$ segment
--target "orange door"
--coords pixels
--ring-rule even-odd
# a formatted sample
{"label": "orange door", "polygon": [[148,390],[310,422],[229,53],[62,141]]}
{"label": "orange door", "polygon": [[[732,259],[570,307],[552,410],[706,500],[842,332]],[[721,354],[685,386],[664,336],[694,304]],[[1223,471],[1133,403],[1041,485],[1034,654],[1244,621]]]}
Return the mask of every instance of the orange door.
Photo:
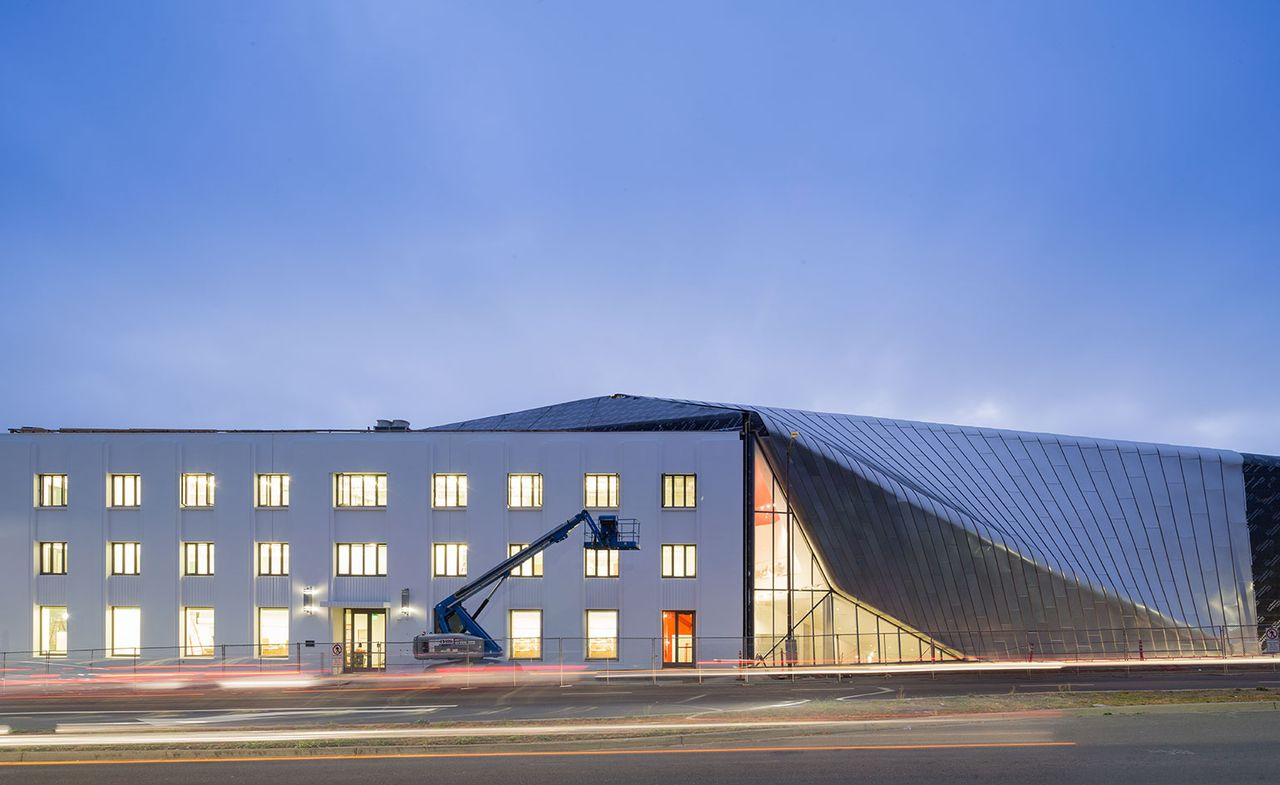
{"label": "orange door", "polygon": [[663,661],[664,667],[693,666],[695,659],[695,613],[691,611],[662,611]]}

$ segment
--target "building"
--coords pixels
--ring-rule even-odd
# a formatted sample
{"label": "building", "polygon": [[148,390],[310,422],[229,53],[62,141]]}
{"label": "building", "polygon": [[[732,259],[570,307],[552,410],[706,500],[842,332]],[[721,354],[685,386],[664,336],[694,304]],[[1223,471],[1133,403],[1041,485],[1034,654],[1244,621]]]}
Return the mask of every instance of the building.
{"label": "building", "polygon": [[429,628],[431,605],[582,508],[640,519],[641,551],[595,552],[566,541],[524,564],[496,590],[480,619],[513,659],[591,667],[683,667],[702,660],[837,663],[1075,655],[1256,653],[1267,626],[1280,621],[1276,534],[1280,526],[1280,459],[1231,452],[766,408],[614,395],[419,430],[395,420],[364,431],[13,430],[0,441],[0,585],[11,600],[0,611],[0,647],[11,656],[80,663],[118,660],[311,663],[335,643],[348,670],[408,665],[412,636]]}

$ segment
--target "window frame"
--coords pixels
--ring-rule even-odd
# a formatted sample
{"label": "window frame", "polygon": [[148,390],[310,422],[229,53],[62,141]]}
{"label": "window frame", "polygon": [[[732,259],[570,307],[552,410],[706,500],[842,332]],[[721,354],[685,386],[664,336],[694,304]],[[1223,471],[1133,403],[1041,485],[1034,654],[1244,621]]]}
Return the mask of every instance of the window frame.
{"label": "window frame", "polygon": [[[38,509],[65,509],[68,505],[68,473],[43,472],[34,474],[33,487],[33,506]],[[51,481],[55,478],[61,478],[61,487],[55,488]],[[61,503],[54,503],[53,498],[56,494],[60,494]]]}
{"label": "window frame", "polygon": [[[584,548],[584,578],[616,579],[620,577],[620,550],[616,549],[594,548]],[[601,575],[599,570],[601,558],[600,553],[609,554],[604,557],[605,565],[605,573]]]}
{"label": "window frame", "polygon": [[[697,578],[697,543],[662,543],[660,550],[660,576],[665,579],[672,579],[681,580]],[[680,549],[682,574],[676,574],[676,549]],[[693,555],[693,571],[688,570],[689,554]]]}
{"label": "window frame", "polygon": [[[181,573],[183,577],[204,577],[214,575],[215,549],[215,543],[211,541],[183,541],[180,545],[180,557]],[[204,571],[200,570],[200,560],[202,550],[206,566]]]}
{"label": "window frame", "polygon": [[[512,510],[539,510],[543,508],[544,477],[541,473],[522,472],[508,472],[507,477],[507,509]],[[528,492],[531,502],[530,504],[517,503],[516,481],[526,479],[530,480]],[[522,502],[525,489],[522,487],[519,492]]]}
{"label": "window frame", "polygon": [[[387,577],[387,544],[383,542],[367,541],[369,542],[340,542],[334,544],[334,577]],[[369,571],[366,564],[371,549],[374,561],[373,572]],[[353,572],[357,551],[359,555],[361,572]],[[346,567],[343,572],[344,554]]]}
{"label": "window frame", "polygon": [[216,478],[214,473],[207,472],[182,472],[179,478],[179,504],[181,509],[212,509],[215,505]]}
{"label": "window frame", "polygon": [[[142,619],[141,606],[135,605],[111,605],[108,610],[109,622],[108,656],[112,658],[137,658],[141,656],[142,642]],[[136,611],[137,623],[137,640],[135,646],[121,646],[117,645],[118,622],[117,613],[124,611]]]}
{"label": "window frame", "polygon": [[[432,578],[465,578],[468,574],[469,550],[468,543],[458,541],[432,542]],[[449,546],[454,546],[454,559],[455,565],[459,572],[453,573],[448,573]],[[440,553],[444,554],[443,560],[444,572],[439,571],[441,566]]]}
{"label": "window frame", "polygon": [[[463,510],[467,508],[469,499],[469,481],[467,473],[453,472],[436,472],[432,474],[431,489],[431,505],[433,510]],[[450,479],[453,481],[453,495],[456,503],[448,504]]]}
{"label": "window frame", "polygon": [[[289,554],[289,541],[257,541],[256,546],[255,559],[255,574],[259,577],[286,577],[290,575]],[[268,567],[277,561],[277,554],[281,572],[263,571],[263,556],[265,551],[267,558]],[[280,546],[274,549],[270,546]]]}
{"label": "window frame", "polygon": [[[214,606],[182,606],[180,655],[182,659],[210,659],[215,656],[216,646],[216,614]],[[208,611],[213,618],[214,636],[207,644],[200,647],[201,653],[193,653],[189,632],[189,614],[193,612]]]}
{"label": "window frame", "polygon": [[[112,577],[125,576],[141,576],[141,559],[140,555],[141,545],[139,541],[114,541],[108,541],[108,575]],[[127,554],[131,549],[134,571],[123,571],[123,568],[128,566],[129,560]],[[117,546],[119,546],[120,554],[117,558]],[[122,570],[116,570],[119,564]]]}
{"label": "window frame", "polygon": [[[662,473],[660,484],[660,507],[665,510],[690,510],[697,509],[697,473]],[[681,496],[688,503],[680,504],[675,504],[677,480],[681,491]],[[691,486],[693,493],[689,494]]]}
{"label": "window frame", "polygon": [[[590,661],[618,661],[620,654],[620,609],[593,609],[584,610],[584,659]],[[593,614],[613,614],[612,655],[593,655],[591,642],[595,640],[609,639],[598,636],[591,636],[591,619]]]}
{"label": "window frame", "polygon": [[[610,473],[587,472],[583,476],[583,509],[615,510],[620,508],[620,473]],[[593,479],[598,483],[602,477],[612,481],[606,488],[606,502],[612,502],[612,504],[592,504],[590,483]],[[597,503],[599,500],[600,491],[598,487],[594,488]]]}
{"label": "window frame", "polygon": [[[37,605],[37,636],[36,656],[45,657],[67,657],[69,650],[69,614],[67,605]],[[63,648],[60,650],[49,648],[48,645],[52,631],[50,618],[46,611],[61,609],[65,636]]]}
{"label": "window frame", "polygon": [[[381,510],[386,508],[389,484],[387,472],[334,472],[333,477],[333,508],[339,510]],[[358,477],[361,482],[361,499],[367,494],[365,487],[371,477],[373,481],[373,496],[374,504],[352,504],[352,480]]]}
{"label": "window frame", "polygon": [[[68,575],[68,543],[64,541],[38,541],[37,546],[37,569],[39,575]],[[55,569],[60,562],[61,570]]]}
{"label": "window frame", "polygon": [[[268,472],[254,474],[254,503],[256,509],[289,509],[291,476],[287,473]],[[277,504],[269,503],[273,490],[277,490],[281,503]],[[271,480],[278,480],[278,489],[272,488]],[[265,487],[268,493],[264,493],[264,481],[267,481]],[[264,503],[264,494],[268,502]]]}
{"label": "window frame", "polygon": [[[507,627],[508,660],[539,661],[543,659],[543,646],[545,635],[545,615],[542,609],[528,608],[513,608],[508,610]],[[529,656],[517,656],[515,641],[534,640],[528,636],[515,637],[515,615],[526,613],[536,613],[538,619],[537,654]]]}
{"label": "window frame", "polygon": [[[545,551],[540,551],[526,561],[511,570],[508,577],[513,578],[544,578],[544,558]],[[529,547],[530,543],[508,543],[508,559]]]}
{"label": "window frame", "polygon": [[[123,510],[130,509],[137,509],[141,507],[141,473],[135,472],[109,472],[106,476],[106,508]],[[118,497],[122,503],[124,497],[128,495],[124,491],[127,482],[133,486],[134,504],[116,503]],[[120,497],[116,495],[116,480],[120,480]]]}
{"label": "window frame", "polygon": [[[260,659],[286,659],[290,656],[291,634],[291,622],[290,611],[289,607],[273,606],[257,606],[255,616],[255,647]],[[265,653],[263,641],[263,618],[264,612],[283,613],[285,626],[285,642],[271,645],[273,653],[269,654]],[[276,653],[277,647],[281,649],[281,653]]]}

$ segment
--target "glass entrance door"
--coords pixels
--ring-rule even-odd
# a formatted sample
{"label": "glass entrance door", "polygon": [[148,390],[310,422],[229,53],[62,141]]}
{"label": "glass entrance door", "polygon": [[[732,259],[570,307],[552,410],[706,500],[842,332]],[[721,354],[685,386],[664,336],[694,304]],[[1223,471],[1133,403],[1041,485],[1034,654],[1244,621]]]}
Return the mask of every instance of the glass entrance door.
{"label": "glass entrance door", "polygon": [[671,667],[692,666],[695,661],[695,613],[691,611],[662,611],[663,667]]}
{"label": "glass entrance door", "polygon": [[363,671],[385,669],[386,618],[385,609],[358,609],[346,608],[344,612],[344,672]]}

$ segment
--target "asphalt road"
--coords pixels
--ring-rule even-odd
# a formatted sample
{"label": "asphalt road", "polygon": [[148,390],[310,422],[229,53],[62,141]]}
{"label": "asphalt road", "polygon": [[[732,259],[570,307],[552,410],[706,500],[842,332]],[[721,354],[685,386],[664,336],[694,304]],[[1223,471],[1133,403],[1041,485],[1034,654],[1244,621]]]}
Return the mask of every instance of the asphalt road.
{"label": "asphalt road", "polygon": [[169,728],[219,728],[388,725],[403,723],[535,720],[601,720],[619,717],[695,718],[746,711],[758,714],[791,708],[798,702],[846,701],[1036,692],[1246,688],[1280,689],[1280,673],[1267,670],[1225,673],[1220,670],[1186,671],[1172,672],[1056,672],[951,674],[933,679],[926,675],[863,676],[784,679],[754,678],[748,684],[730,679],[676,682],[581,682],[562,688],[555,684],[513,687],[497,683],[479,687],[422,685],[374,678],[344,683],[327,681],[301,688],[137,690],[67,692],[13,691],[0,696],[0,722],[15,731],[32,732]]}
{"label": "asphalt road", "polygon": [[146,785],[177,782],[192,785],[269,781],[275,785],[313,785],[317,782],[377,781],[382,785],[444,781],[454,785],[521,785],[606,782],[612,785],[650,785],[655,782],[696,782],[702,785],[757,783],[939,782],[1056,785],[1063,783],[1122,783],[1132,785],[1274,782],[1277,763],[1275,748],[1280,739],[1280,711],[1182,711],[1166,714],[1025,717],[1016,719],[907,724],[815,735],[774,734],[737,739],[661,741],[644,748],[620,748],[616,742],[562,749],[509,748],[504,751],[429,752],[402,757],[372,755],[358,758],[85,763],[24,765],[0,762],[0,782]]}

